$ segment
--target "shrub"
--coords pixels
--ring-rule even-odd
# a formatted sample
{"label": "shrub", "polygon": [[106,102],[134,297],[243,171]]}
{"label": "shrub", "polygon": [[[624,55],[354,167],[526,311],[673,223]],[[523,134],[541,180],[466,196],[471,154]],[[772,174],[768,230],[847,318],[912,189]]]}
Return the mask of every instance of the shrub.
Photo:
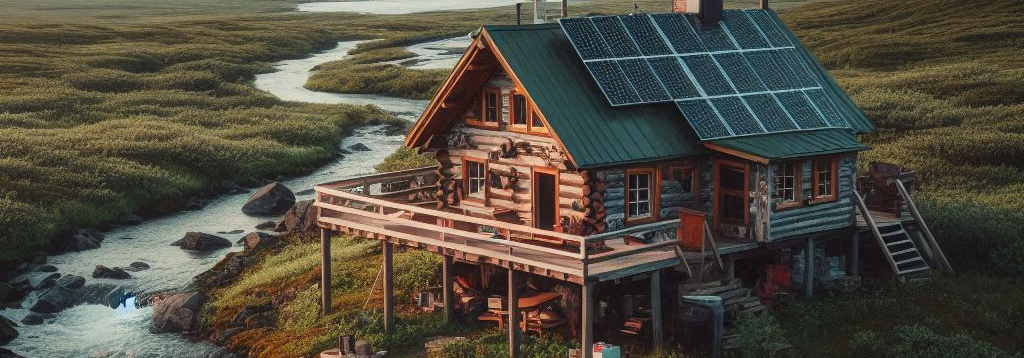
{"label": "shrub", "polygon": [[785,342],[784,333],[778,322],[774,316],[765,314],[763,315],[743,314],[738,317],[736,324],[738,337],[737,340],[738,346],[736,352],[736,357],[741,358],[770,358],[775,356],[775,351],[772,349],[774,345],[780,342]]}
{"label": "shrub", "polygon": [[390,172],[429,166],[435,164],[433,157],[429,155],[422,155],[417,153],[416,149],[403,146],[398,148],[395,152],[386,157],[384,161],[374,166],[374,169],[378,172]]}
{"label": "shrub", "polygon": [[997,348],[989,343],[977,340],[967,335],[957,334],[947,337],[937,334],[931,330],[921,326],[913,325],[895,327],[890,334],[881,335],[874,332],[860,332],[851,339],[849,344],[850,356],[854,358],[930,358],[937,357],[960,358],[1017,358],[1024,357],[1021,353],[1012,354]]}

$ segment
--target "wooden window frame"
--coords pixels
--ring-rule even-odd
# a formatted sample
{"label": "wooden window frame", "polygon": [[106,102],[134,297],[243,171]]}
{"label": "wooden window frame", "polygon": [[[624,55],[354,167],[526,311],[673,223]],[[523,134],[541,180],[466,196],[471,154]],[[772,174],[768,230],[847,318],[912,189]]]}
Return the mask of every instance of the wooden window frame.
{"label": "wooden window frame", "polygon": [[[541,117],[539,113],[536,109],[533,102],[528,102],[530,111],[529,120],[529,133],[537,135],[546,136],[550,136],[550,131],[547,124]],[[540,127],[536,126],[534,122],[542,123]]]}
{"label": "wooden window frame", "polygon": [[[467,118],[466,123],[471,126],[490,129],[496,128],[500,128],[502,120],[503,98],[501,89],[496,87],[485,87],[481,92],[480,97],[480,106],[477,118]],[[496,117],[494,122],[488,121],[487,106],[487,96],[493,93],[496,97]]]}
{"label": "wooden window frame", "polygon": [[793,165],[794,167],[793,177],[794,181],[794,196],[792,201],[787,201],[782,197],[777,195],[779,190],[778,184],[776,184],[774,193],[781,201],[775,205],[775,210],[782,210],[799,207],[803,206],[802,180],[803,176],[803,161],[782,161],[777,164],[776,170],[773,176],[773,180],[778,182],[779,173],[783,170],[783,166],[788,165]]}
{"label": "wooden window frame", "polygon": [[[641,167],[637,168],[630,168],[626,170],[624,181],[624,204],[625,222],[628,224],[636,224],[654,222],[658,220],[660,215],[660,208],[659,201],[660,191],[659,189],[660,183],[658,171],[655,167]],[[648,196],[649,214],[638,217],[631,217],[630,207],[631,201],[630,195],[631,181],[631,177],[637,174],[647,174],[649,178]]]}
{"label": "wooden window frame", "polygon": [[750,199],[749,195],[750,189],[750,167],[749,163],[740,162],[718,158],[713,158],[712,201],[712,211],[713,225],[716,231],[721,223],[720,206],[720,195],[722,194],[720,184],[720,170],[723,165],[742,169],[744,181],[744,188],[741,196],[744,200],[743,221],[743,227],[749,227],[750,217],[750,209],[749,211]]}
{"label": "wooden window frame", "polygon": [[[529,98],[524,94],[514,90],[510,95],[510,119],[508,129],[510,131],[524,133],[529,132],[532,119],[532,107],[530,104]],[[525,118],[526,124],[516,124],[516,117],[520,114],[515,102],[517,97],[521,97],[524,102],[524,110],[527,112]]]}
{"label": "wooden window frame", "polygon": [[[489,182],[489,170],[487,160],[469,157],[462,157],[462,181],[465,188],[465,194],[461,201],[466,202],[485,203],[488,196],[490,187]],[[469,174],[469,167],[468,163],[474,163],[482,165],[483,169],[482,173],[483,177],[483,189],[479,197],[475,196],[474,197],[470,191]]]}
{"label": "wooden window frame", "polygon": [[[811,204],[823,203],[836,201],[838,198],[838,169],[839,157],[833,156],[828,156],[822,157],[813,158],[811,167],[812,169],[811,182],[812,188],[811,193],[812,195]],[[830,194],[823,196],[818,193],[819,185],[819,163],[824,161],[828,161],[830,168],[830,185],[829,183]]]}
{"label": "wooden window frame", "polygon": [[[693,207],[696,207],[700,205],[701,182],[700,177],[700,163],[694,162],[684,162],[680,163],[672,163],[664,165],[671,177],[674,170],[690,170],[690,193],[693,198]],[[659,181],[657,184],[660,190],[661,185],[665,178],[659,176]]]}

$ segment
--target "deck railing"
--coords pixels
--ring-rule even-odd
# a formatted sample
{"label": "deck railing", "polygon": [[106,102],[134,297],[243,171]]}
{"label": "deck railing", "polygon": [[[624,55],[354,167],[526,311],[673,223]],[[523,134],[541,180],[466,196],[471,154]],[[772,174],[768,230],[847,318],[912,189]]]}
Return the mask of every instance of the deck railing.
{"label": "deck railing", "polygon": [[[589,236],[582,236],[541,229],[500,220],[469,215],[457,208],[436,209],[434,201],[409,202],[408,198],[417,193],[428,193],[437,189],[434,185],[401,184],[405,181],[422,183],[433,179],[434,167],[427,167],[388,173],[375,174],[328,183],[316,186],[318,215],[322,226],[342,227],[357,231],[369,237],[384,236],[410,242],[443,248],[548,269],[583,278],[588,277],[592,265],[670,246],[677,243],[674,236],[666,233],[680,225],[679,220],[667,220]],[[654,242],[608,245],[611,241],[652,232],[659,237]],[[517,255],[517,252],[543,253],[547,255]],[[386,184],[400,189],[391,191],[382,190]],[[542,237],[545,243],[529,239]]]}

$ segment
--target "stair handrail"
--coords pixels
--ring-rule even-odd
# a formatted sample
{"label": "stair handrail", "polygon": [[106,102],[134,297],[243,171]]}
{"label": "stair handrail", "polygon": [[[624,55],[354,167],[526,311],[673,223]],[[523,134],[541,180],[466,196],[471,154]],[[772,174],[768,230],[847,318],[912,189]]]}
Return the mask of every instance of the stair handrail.
{"label": "stair handrail", "polygon": [[891,266],[894,272],[899,276],[900,270],[895,261],[889,248],[870,213],[863,199],[858,191],[854,188],[853,192],[856,204],[862,215],[865,221],[868,225],[877,241],[884,253],[883,255]]}
{"label": "stair handrail", "polygon": [[948,261],[941,248],[936,241],[915,204],[901,180],[896,180],[896,185],[901,197],[907,205],[918,226],[919,226],[932,250],[937,257],[939,262],[945,270],[947,272],[951,274],[954,273],[953,269]]}

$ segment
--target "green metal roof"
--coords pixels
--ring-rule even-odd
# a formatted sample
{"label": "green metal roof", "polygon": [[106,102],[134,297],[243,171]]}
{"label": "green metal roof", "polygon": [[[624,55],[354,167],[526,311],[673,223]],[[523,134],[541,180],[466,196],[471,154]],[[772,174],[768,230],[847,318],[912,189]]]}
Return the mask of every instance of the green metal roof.
{"label": "green metal roof", "polygon": [[819,129],[815,130],[783,132],[751,136],[734,137],[710,141],[710,143],[768,159],[774,160],[857,151],[869,148],[859,142],[853,133],[847,129]]}
{"label": "green metal roof", "polygon": [[580,168],[588,168],[697,155],[702,149],[694,133],[673,104],[662,104],[626,107],[612,107],[595,84],[561,28],[556,24],[515,26],[484,26],[497,50],[505,60],[549,123],[553,131]]}

